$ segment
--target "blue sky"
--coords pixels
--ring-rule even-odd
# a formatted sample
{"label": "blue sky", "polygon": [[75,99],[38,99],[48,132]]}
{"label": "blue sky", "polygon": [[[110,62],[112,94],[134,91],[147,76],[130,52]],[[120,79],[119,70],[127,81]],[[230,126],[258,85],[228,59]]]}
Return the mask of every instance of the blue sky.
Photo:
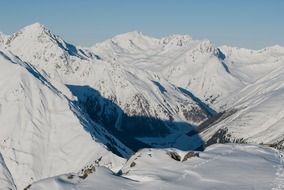
{"label": "blue sky", "polygon": [[284,46],[284,0],[3,0],[0,6],[0,31],[7,33],[11,33],[16,31],[22,27],[36,22],[40,22],[47,26],[55,33],[61,36],[67,41],[79,45],[89,46],[97,42],[100,42],[117,34],[136,30],[155,37],[159,37],[171,34],[188,34],[197,39],[208,39],[217,45],[225,44],[234,46],[252,48],[257,49],[276,44]]}

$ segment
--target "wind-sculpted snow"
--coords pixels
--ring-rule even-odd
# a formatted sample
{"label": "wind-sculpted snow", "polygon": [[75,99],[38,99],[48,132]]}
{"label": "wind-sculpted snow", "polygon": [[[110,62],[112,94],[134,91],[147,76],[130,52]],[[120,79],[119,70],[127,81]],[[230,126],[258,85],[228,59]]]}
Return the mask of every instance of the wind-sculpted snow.
{"label": "wind-sculpted snow", "polygon": [[[56,84],[60,91],[34,67],[14,56],[6,50],[1,49],[0,64],[1,75],[0,82],[1,89],[0,98],[0,121],[1,125],[0,144],[2,154],[14,180],[17,188],[21,189],[34,181],[64,173],[78,170],[86,164],[91,162],[96,161],[98,165],[103,165],[115,170],[125,161],[116,155],[128,157],[132,151],[118,140],[120,140],[126,143],[139,142],[143,145],[143,140],[137,140],[129,138],[125,140],[126,135],[122,138],[118,133],[107,130],[105,123],[100,123],[99,120],[91,119],[93,115],[87,113],[80,109],[74,100],[72,101],[62,93],[68,91],[64,85]],[[152,144],[135,146],[133,149],[150,146],[165,147],[177,147],[183,149],[195,149],[202,145],[202,141],[196,134],[194,138],[182,134],[194,129],[190,126],[184,123],[183,128],[175,129],[178,133],[174,133],[168,138],[163,139],[161,135],[159,140],[152,139],[153,143],[161,143],[156,145]],[[90,96],[85,96],[89,98],[93,97],[92,102],[97,99],[106,103],[111,101],[103,98],[94,96],[93,91]],[[80,102],[84,96],[76,94],[71,86],[72,93],[78,96]],[[110,116],[109,114],[101,115],[101,119]],[[110,107],[115,107],[119,109],[117,105],[111,103]],[[159,123],[164,123],[156,118],[152,119]],[[127,121],[136,117],[126,117]],[[78,88],[77,93],[85,92]],[[168,120],[169,126],[175,123]],[[159,130],[154,128],[153,130],[160,134]],[[156,85],[151,80],[151,84]],[[144,118],[140,118],[141,123]],[[119,137],[117,141],[115,136]],[[144,117],[146,120],[150,118]]]}
{"label": "wind-sculpted snow", "polygon": [[106,190],[119,189],[138,189],[160,189],[169,190],[173,189],[188,190],[195,189],[202,190],[215,188],[221,190],[238,190],[261,189],[266,190],[273,189],[277,190],[283,188],[283,153],[277,151],[273,149],[250,145],[234,145],[216,145],[209,147],[203,152],[185,152],[174,149],[145,149],[138,152],[129,159],[118,174],[114,174],[105,168],[97,167],[90,167],[79,173],[71,173],[40,181],[30,186],[31,190],[40,190],[51,189],[57,190],[70,189],[91,190],[102,189]]}
{"label": "wind-sculpted snow", "polygon": [[212,104],[216,101],[220,101],[238,88],[243,86],[242,82],[230,74],[229,70],[223,59],[225,58],[223,53],[218,48],[214,48],[213,44],[206,40],[202,41],[194,40],[189,36],[175,35],[159,39],[148,37],[140,33],[135,32],[116,36],[110,40],[95,45],[92,49],[93,52],[106,60],[114,60],[121,65],[125,65],[128,67],[133,67],[154,72],[161,78],[165,78],[171,83],[181,88],[189,89],[194,94],[202,99],[202,100]]}
{"label": "wind-sculpted snow", "polygon": [[12,176],[7,167],[1,154],[0,152],[0,189],[3,190],[16,190],[16,187]]}
{"label": "wind-sculpted snow", "polygon": [[[237,76],[247,84],[246,87],[228,97],[221,103],[219,105],[224,107],[224,109],[231,109],[233,108],[238,111],[214,125],[207,131],[205,131],[202,135],[206,141],[211,141],[211,144],[217,142],[234,142],[251,143],[266,144],[283,150],[284,131],[283,127],[284,119],[284,110],[283,106],[284,90],[283,82],[284,80],[284,48],[277,46],[272,47],[257,51],[242,49],[223,47],[226,57],[226,61],[233,75]],[[215,136],[213,141],[212,136]]]}
{"label": "wind-sculpted snow", "polygon": [[[15,189],[29,188],[34,189],[156,189],[229,189],[283,189],[283,154],[273,149],[250,145],[213,145],[203,152],[191,152],[216,143],[252,143],[284,149],[284,110],[283,106],[284,90],[284,48],[280,46],[267,47],[261,50],[251,50],[224,46],[217,48],[208,40],[195,40],[187,35],[173,35],[159,39],[147,36],[138,31],[119,35],[89,48],[78,47],[68,43],[41,24],[35,23],[11,35],[0,34],[0,151],[2,155],[0,162],[0,187]],[[165,149],[148,149],[156,147]]]}
{"label": "wind-sculpted snow", "polygon": [[[76,171],[87,163],[96,160],[100,158],[100,164],[111,168],[115,170],[125,160],[111,153],[105,145],[108,141],[107,137],[113,142],[117,142],[116,147],[121,155],[125,156],[131,154],[130,150],[109,134],[105,132],[103,128],[96,125],[86,118],[82,112],[77,108],[72,106],[71,102],[57,90],[50,87],[47,79],[43,79],[41,75],[35,77],[36,69],[31,72],[31,68],[25,67],[25,63],[14,57],[7,50],[0,49],[0,89],[0,126],[1,130],[0,137],[0,150],[7,166],[12,175],[17,188],[21,189],[25,186],[33,181],[71,171]],[[83,128],[82,119],[85,119],[89,128],[96,128],[100,133],[91,133]]]}
{"label": "wind-sculpted snow", "polygon": [[[7,48],[24,60],[31,64],[44,76],[48,78],[56,88],[66,96],[72,99],[72,95],[65,88],[61,88],[60,81],[70,87],[78,87],[77,89],[69,88],[79,101],[80,106],[86,109],[91,119],[106,128],[123,132],[125,136],[142,137],[139,141],[143,141],[140,146],[134,146],[133,149],[141,148],[147,146],[170,146],[184,148],[200,146],[201,141],[192,146],[187,143],[181,143],[181,139],[188,142],[192,142],[184,135],[208,118],[216,113],[206,105],[200,106],[201,103],[193,99],[194,95],[188,95],[156,73],[121,63],[121,61],[110,59],[92,50],[81,49],[74,46],[70,49],[66,42],[59,37],[54,35],[45,27],[39,24],[33,24],[12,35],[7,43]],[[112,40],[111,45],[118,49],[133,48],[140,50],[148,48],[148,44],[161,46],[160,42],[165,46],[166,44],[171,45],[172,43],[165,39],[161,42],[149,37],[144,37],[141,33],[135,32],[119,36]],[[130,45],[124,38],[131,36],[134,39]],[[87,96],[83,93],[87,90],[79,86],[89,86],[89,90]],[[184,36],[175,43],[180,44],[182,40],[191,40]],[[160,137],[170,136],[162,141]],[[69,53],[72,51],[80,52],[80,54]],[[102,102],[96,107],[98,99]],[[101,98],[95,97],[99,92]],[[21,48],[26,44],[27,48]],[[88,101],[84,100],[88,97]]]}

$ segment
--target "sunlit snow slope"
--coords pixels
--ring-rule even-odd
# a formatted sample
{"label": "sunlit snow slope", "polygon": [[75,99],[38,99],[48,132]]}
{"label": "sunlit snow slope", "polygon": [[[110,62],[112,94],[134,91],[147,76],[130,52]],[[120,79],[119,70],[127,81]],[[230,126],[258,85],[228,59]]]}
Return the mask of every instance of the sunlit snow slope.
{"label": "sunlit snow slope", "polygon": [[283,149],[284,145],[284,130],[283,126],[284,122],[284,110],[283,106],[284,94],[284,48],[279,46],[275,46],[256,51],[252,50],[224,47],[221,49],[227,57],[225,61],[230,69],[233,75],[237,77],[244,82],[246,86],[225,99],[222,103],[223,107],[228,110],[234,110],[232,115],[231,113],[212,127],[203,133],[203,135],[207,141],[209,138],[210,144],[217,142],[243,142],[263,144],[267,144],[271,146]]}
{"label": "sunlit snow slope", "polygon": [[[255,145],[209,145],[219,143],[231,143],[262,144],[284,150],[284,48],[278,45],[258,50],[253,50],[224,46],[217,48],[209,40],[195,40],[187,35],[173,35],[159,39],[147,36],[139,32],[131,32],[119,35],[88,48],[78,47],[65,41],[40,23],[34,23],[11,35],[0,34],[0,188],[9,189],[23,189],[31,184],[30,189],[159,189],[279,189],[283,189],[283,153],[276,150]],[[208,145],[205,152],[194,153],[189,150],[201,150]],[[137,150],[150,147],[164,149],[149,149]]]}
{"label": "sunlit snow slope", "polygon": [[[216,113],[193,94],[185,89],[172,84],[165,77],[161,76],[149,69],[139,68],[134,64],[123,64],[121,60],[107,55],[101,55],[100,53],[108,45],[104,45],[98,53],[96,50],[79,48],[69,44],[57,36],[53,34],[43,25],[37,23],[28,26],[10,36],[6,43],[6,47],[23,60],[28,62],[38,69],[41,74],[45,76],[65,95],[69,96],[65,88],[61,89],[60,83],[66,84],[75,97],[77,97],[78,103],[82,109],[86,110],[92,120],[102,125],[111,133],[116,136],[133,150],[137,150],[146,146],[165,147],[174,147],[184,149],[194,149],[202,146],[202,142],[195,139],[195,143],[191,140],[192,136],[184,135],[190,132],[194,134],[195,127]],[[156,40],[145,37],[145,42],[141,39],[141,48],[150,48],[146,45],[149,43],[155,46]],[[129,42],[117,37],[119,41],[125,45],[131,51],[132,46],[127,46]],[[125,35],[130,38],[137,33],[130,33]]]}
{"label": "sunlit snow slope", "polygon": [[97,167],[90,170],[85,178],[80,174],[71,173],[40,181],[31,185],[30,189],[39,190],[52,189],[56,190],[71,189],[93,190],[100,189],[110,190],[115,189],[142,189],[176,189],[185,190],[194,189],[203,190],[208,189],[229,190],[238,190],[261,189],[266,190],[270,189],[279,190],[284,187],[283,178],[284,180],[283,155],[276,150],[250,145],[235,145],[230,144],[226,145],[215,145],[210,147],[203,152],[184,152],[174,149],[166,149],[162,150],[150,149],[145,149],[138,152],[129,159],[122,169],[120,175],[115,175],[110,171],[105,168]]}
{"label": "sunlit snow slope", "polygon": [[[76,107],[44,78],[30,65],[18,59],[5,50],[0,49],[0,124],[0,151],[11,174],[17,187],[20,189],[33,181],[71,171],[76,171],[87,163],[103,157],[100,163],[114,169],[122,163],[123,159],[118,157],[109,151],[105,144],[112,139],[112,142],[117,142],[118,151],[124,156],[129,155],[131,151],[100,127],[90,123]],[[96,126],[96,131],[92,132],[93,126]]]}
{"label": "sunlit snow slope", "polygon": [[7,167],[1,154],[0,152],[0,189],[6,190],[4,189],[16,190],[16,188],[15,184],[13,180],[13,178]]}

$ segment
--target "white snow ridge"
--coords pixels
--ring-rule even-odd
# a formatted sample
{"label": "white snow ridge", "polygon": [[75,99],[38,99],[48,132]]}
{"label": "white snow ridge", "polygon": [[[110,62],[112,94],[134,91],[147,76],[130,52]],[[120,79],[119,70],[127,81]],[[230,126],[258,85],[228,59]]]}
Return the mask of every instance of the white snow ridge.
{"label": "white snow ridge", "polygon": [[0,189],[68,190],[147,189],[216,189],[220,190],[237,189],[284,189],[284,105],[284,48],[278,45],[258,50],[252,50],[225,46],[215,47],[209,40],[195,40],[186,35],[173,35],[159,39],[147,36],[137,31],[122,34],[88,48],[76,47],[54,34],[44,25],[36,23],[10,35],[0,34]]}

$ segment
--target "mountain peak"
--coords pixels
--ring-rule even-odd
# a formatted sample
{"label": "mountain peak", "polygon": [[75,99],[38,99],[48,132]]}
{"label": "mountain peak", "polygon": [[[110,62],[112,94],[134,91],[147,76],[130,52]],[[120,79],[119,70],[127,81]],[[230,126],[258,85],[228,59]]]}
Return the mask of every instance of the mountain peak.
{"label": "mountain peak", "polygon": [[18,41],[18,40],[23,41],[23,40],[30,44],[33,42],[37,41],[40,38],[56,38],[54,34],[52,34],[48,28],[42,24],[38,23],[36,23],[26,26],[18,31],[9,36],[9,37],[4,44],[9,45],[15,41],[15,40]]}
{"label": "mountain peak", "polygon": [[49,29],[44,25],[40,23],[36,22],[36,23],[26,26],[19,31],[24,32],[32,34],[42,34],[43,32],[48,33],[50,33]]}
{"label": "mountain peak", "polygon": [[270,46],[263,49],[265,51],[281,52],[284,52],[284,47],[277,44],[277,45]]}
{"label": "mountain peak", "polygon": [[158,43],[158,39],[145,35],[141,32],[137,31],[131,31],[133,32],[129,32],[117,35],[103,42],[95,44],[93,47],[93,48],[100,49],[104,49],[107,47],[113,47],[111,48],[120,51],[125,51],[123,50],[130,51],[139,51],[142,49],[146,49],[150,47],[148,46],[152,46]]}
{"label": "mountain peak", "polygon": [[140,31],[135,30],[133,31],[128,32],[121,34],[117,35],[119,36],[132,36],[133,37],[144,36],[144,34]]}
{"label": "mountain peak", "polygon": [[155,40],[155,38],[150,37],[143,34],[142,32],[138,31],[133,31],[129,32],[121,34],[114,36],[111,40],[114,42],[133,41],[132,42],[136,41],[145,40],[151,40],[151,39]]}
{"label": "mountain peak", "polygon": [[45,29],[46,27],[46,26],[38,22],[36,22],[34,23],[26,26],[23,28],[30,29]]}

